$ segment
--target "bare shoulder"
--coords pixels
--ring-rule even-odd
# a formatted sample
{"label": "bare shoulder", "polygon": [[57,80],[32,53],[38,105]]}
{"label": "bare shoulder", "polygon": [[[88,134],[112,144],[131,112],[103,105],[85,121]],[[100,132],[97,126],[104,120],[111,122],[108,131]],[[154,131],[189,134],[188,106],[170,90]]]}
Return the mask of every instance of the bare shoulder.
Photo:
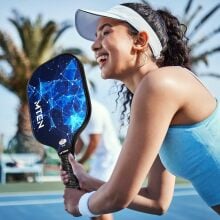
{"label": "bare shoulder", "polygon": [[173,113],[172,123],[177,124],[192,124],[198,122],[202,120],[212,113],[216,106],[216,100],[207,88],[194,76],[192,72],[184,68],[173,66],[175,67],[163,67],[151,72],[144,77],[137,88],[134,98],[136,105],[134,108],[135,109],[138,104],[146,107],[146,109],[150,109],[153,105],[154,110],[151,114],[156,114],[156,105],[158,108],[158,112],[160,113],[162,109],[166,114]]}
{"label": "bare shoulder", "polygon": [[151,72],[146,79],[143,80],[143,82],[147,87],[147,85],[152,87],[149,88],[153,88],[160,91],[160,89],[167,91],[175,92],[177,96],[182,96],[186,99],[189,100],[192,95],[197,98],[199,98],[203,96],[203,95],[213,99],[212,95],[208,89],[198,78],[194,73],[187,69],[179,66],[169,66],[167,67],[163,67]]}
{"label": "bare shoulder", "polygon": [[[178,79],[179,71],[186,71],[182,68],[174,67],[168,67],[164,68],[160,68],[145,75],[140,82],[135,91],[133,100],[132,105],[132,110],[135,112],[145,111],[145,116],[146,114],[153,115],[157,115],[161,114],[161,109],[165,113],[170,120],[176,112],[181,109],[184,104],[185,100],[185,94],[183,86],[179,86],[181,85],[180,79]],[[139,109],[140,105],[142,108],[141,110]]]}
{"label": "bare shoulder", "polygon": [[191,72],[185,68],[177,66],[169,66],[167,67],[162,67],[150,72],[147,77],[146,80],[149,80],[150,83],[158,83],[158,85],[169,82],[173,81],[177,81],[181,80],[181,78],[187,75],[190,75]]}
{"label": "bare shoulder", "polygon": [[171,97],[180,96],[183,91],[181,89],[182,79],[183,81],[184,76],[188,70],[184,68],[180,67],[172,66],[174,67],[163,67],[158,69],[151,72],[144,77],[140,83],[137,88],[137,94],[141,93],[141,91],[150,95],[152,94],[157,95],[155,94],[162,95],[169,95],[169,97]]}

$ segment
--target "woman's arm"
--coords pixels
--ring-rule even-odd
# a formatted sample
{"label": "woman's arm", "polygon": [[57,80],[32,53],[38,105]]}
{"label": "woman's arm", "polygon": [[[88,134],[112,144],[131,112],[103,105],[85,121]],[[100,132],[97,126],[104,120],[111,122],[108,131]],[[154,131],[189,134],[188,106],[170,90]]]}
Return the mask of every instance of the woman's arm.
{"label": "woman's arm", "polygon": [[128,207],[128,208],[143,212],[160,215],[166,212],[172,200],[175,183],[175,176],[174,176],[167,171],[162,164],[160,160],[159,156],[158,156],[149,172],[147,185],[145,188],[141,188],[141,189],[138,194],[132,202]]}
{"label": "woman's arm", "polygon": [[169,126],[173,117],[180,107],[181,100],[179,100],[178,87],[171,79],[164,79],[158,80],[159,76],[155,79],[151,79],[145,80],[144,78],[136,91],[133,100],[131,112],[131,118],[127,136],[126,138],[116,166],[110,179],[107,183],[101,186],[97,192],[93,195],[89,201],[89,207],[93,213],[107,213],[116,211],[126,207],[132,202],[139,191],[145,178],[149,173],[152,166],[157,156]]}
{"label": "woman's arm", "polygon": [[[175,183],[175,177],[168,172],[161,163],[160,159],[158,156],[150,170],[148,177],[148,180],[145,188],[142,188],[128,207],[129,208],[134,210],[153,214],[157,214],[159,215],[165,213],[169,206],[172,199],[173,191]],[[81,165],[76,162],[72,157],[70,161],[73,167],[79,181],[81,189],[89,192],[98,190],[105,182],[88,175]],[[68,175],[64,175],[68,180]]]}
{"label": "woman's arm", "polygon": [[[98,189],[96,193],[93,194],[89,200],[88,206],[92,213],[99,214],[110,213],[127,207],[133,201],[140,190],[145,178],[149,173],[152,166],[157,156],[169,126],[173,117],[180,107],[178,90],[176,84],[171,81],[173,80],[159,80],[157,76],[155,80],[148,79],[147,82],[144,78],[135,92],[132,105],[131,114],[131,118],[127,136],[123,145],[117,164],[109,181]],[[171,192],[173,189],[173,184],[171,187]],[[71,198],[76,200],[79,198]]]}

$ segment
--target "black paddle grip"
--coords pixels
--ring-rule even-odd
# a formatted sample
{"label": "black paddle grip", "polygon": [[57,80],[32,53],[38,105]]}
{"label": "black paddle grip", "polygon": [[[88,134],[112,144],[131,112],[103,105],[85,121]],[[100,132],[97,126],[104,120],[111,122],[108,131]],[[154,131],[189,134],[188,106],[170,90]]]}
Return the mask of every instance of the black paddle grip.
{"label": "black paddle grip", "polygon": [[69,162],[68,157],[68,153],[66,153],[61,155],[60,156],[63,170],[64,170],[68,173],[69,179],[68,183],[65,184],[66,188],[76,188],[80,189],[78,180],[74,174],[70,163]]}

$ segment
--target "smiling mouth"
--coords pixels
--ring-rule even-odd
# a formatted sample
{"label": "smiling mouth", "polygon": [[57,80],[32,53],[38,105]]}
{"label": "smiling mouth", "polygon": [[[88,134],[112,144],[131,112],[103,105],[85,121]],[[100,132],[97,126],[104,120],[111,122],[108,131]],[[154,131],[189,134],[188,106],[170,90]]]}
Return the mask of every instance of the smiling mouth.
{"label": "smiling mouth", "polygon": [[105,64],[108,58],[108,55],[102,55],[98,57],[96,58],[98,59],[96,59],[98,63],[100,66],[101,67]]}

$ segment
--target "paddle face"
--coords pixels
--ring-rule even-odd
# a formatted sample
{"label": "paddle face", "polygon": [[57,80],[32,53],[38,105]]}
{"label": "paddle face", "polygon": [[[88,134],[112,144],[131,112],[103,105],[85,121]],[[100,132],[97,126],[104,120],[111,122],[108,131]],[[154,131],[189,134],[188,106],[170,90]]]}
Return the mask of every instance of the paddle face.
{"label": "paddle face", "polygon": [[28,84],[27,91],[31,121],[33,133],[37,140],[43,144],[52,147],[57,150],[58,154],[61,155],[70,152],[74,154],[74,145],[78,135],[86,125],[89,120],[91,112],[91,105],[83,67],[77,58],[70,54],[62,54],[41,65],[33,74]]}
{"label": "paddle face", "polygon": [[84,73],[83,69],[80,63],[73,55],[68,54],[64,54],[58,56],[42,65],[34,72],[30,80],[27,88],[31,119],[33,132],[37,140],[43,144],[53,147],[59,152],[64,150],[72,146],[75,138],[87,123],[90,115],[90,101]]}

